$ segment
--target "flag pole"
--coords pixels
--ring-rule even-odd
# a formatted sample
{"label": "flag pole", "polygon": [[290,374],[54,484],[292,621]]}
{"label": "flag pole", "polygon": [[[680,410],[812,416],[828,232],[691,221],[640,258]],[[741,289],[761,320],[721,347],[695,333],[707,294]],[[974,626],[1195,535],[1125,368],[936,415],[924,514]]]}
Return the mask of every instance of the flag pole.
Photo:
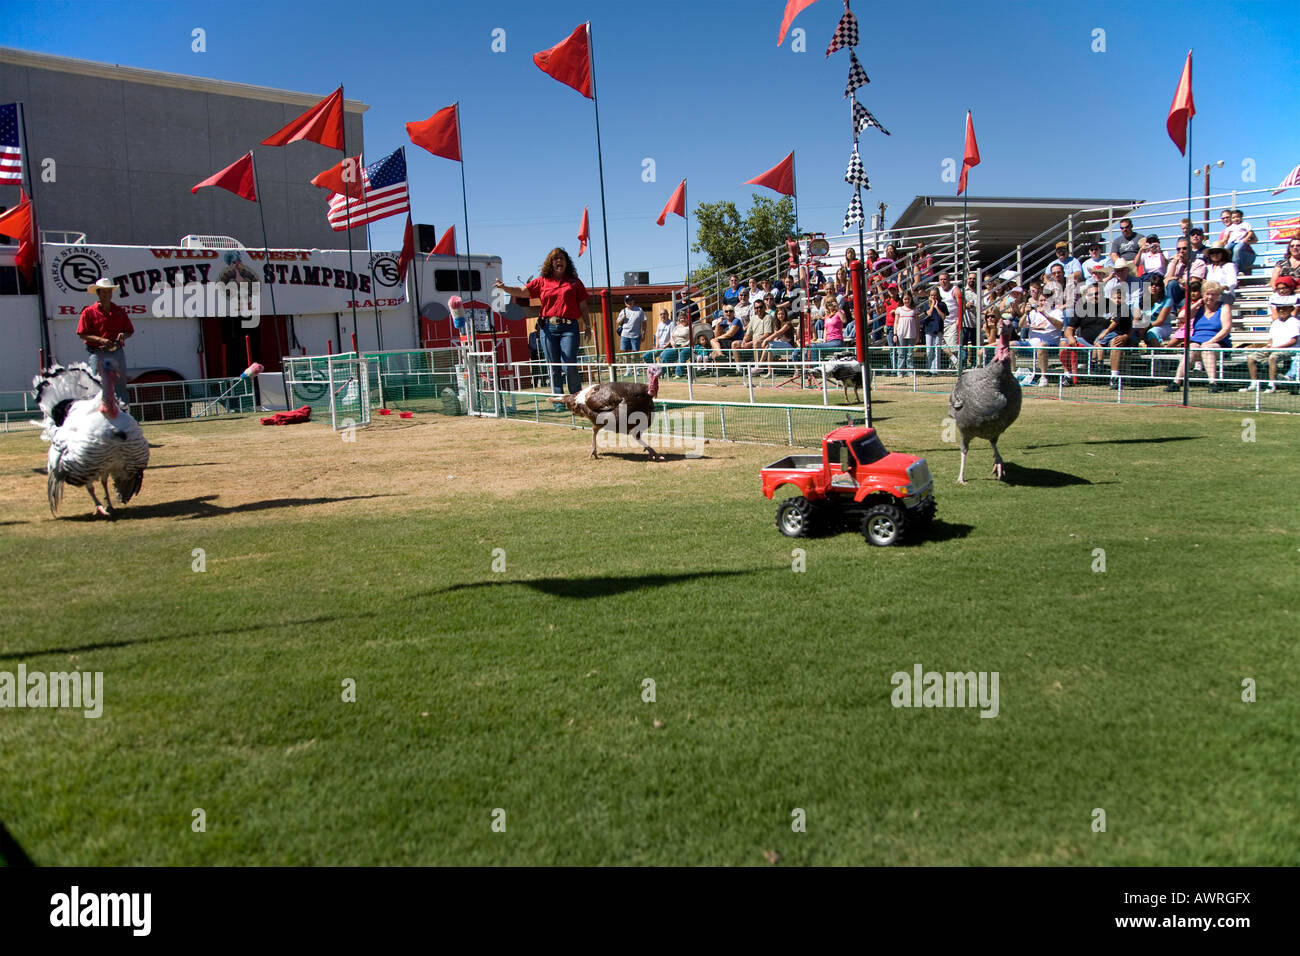
{"label": "flag pole", "polygon": [[[957,299],[961,304],[958,310],[957,323],[957,375],[959,379],[963,370],[963,360],[964,350],[962,340],[964,333],[964,315],[966,303],[964,294],[966,278],[969,268],[969,247],[968,204],[969,184],[967,180],[966,188],[962,190],[963,206],[963,229],[962,268],[959,278]],[[968,122],[971,122],[971,112],[968,107]]]}
{"label": "flag pole", "polygon": [[44,294],[42,245],[35,208],[35,198],[34,181],[31,171],[30,160],[30,146],[25,125],[25,104],[21,101],[17,104],[20,122],[22,160],[26,173],[28,199],[31,204],[31,232],[34,238],[36,261],[35,277],[38,300],[39,319],[38,323],[41,345],[47,364],[54,362]]}
{"label": "flag pole", "polygon": [[[473,298],[472,280],[473,272],[467,205],[467,195],[463,149],[461,142],[461,122],[459,114],[459,101],[454,102],[458,143],[458,152],[461,156],[460,167],[462,186],[462,203],[465,229],[466,265],[468,276],[470,280],[470,294]],[[495,358],[497,346],[496,323],[490,319],[491,311],[489,307],[489,321],[491,325],[491,336]],[[470,323],[472,324],[472,309]]]}
{"label": "flag pole", "polygon": [[606,283],[607,297],[612,304],[612,282],[608,241],[608,232],[606,211],[605,188],[603,176],[603,154],[601,144],[597,92],[594,63],[594,45],[590,20],[586,22],[593,105],[595,116],[599,176],[601,196],[602,234],[606,264]]}
{"label": "flag pole", "polygon": [[[255,189],[264,242],[265,263],[270,263],[269,248],[262,198],[262,191],[258,177],[254,152],[250,149],[249,154],[253,172]],[[271,298],[272,321],[277,350],[280,358],[283,358],[284,352],[279,332],[278,313],[275,302],[274,283],[267,283]]]}
{"label": "flag pole", "polygon": [[690,259],[690,230],[689,219],[688,190],[685,179],[683,182],[683,207],[686,230],[686,280],[685,284],[688,296],[689,297],[691,283],[689,263]]}
{"label": "flag pole", "polygon": [[[1187,407],[1189,403],[1190,379],[1192,371],[1190,357],[1191,329],[1192,325],[1192,311],[1190,297],[1184,294],[1184,304],[1187,315],[1184,328],[1183,385],[1182,406]],[[1187,121],[1187,194],[1188,226],[1188,244],[1190,249],[1191,212],[1192,204],[1192,126],[1194,115],[1189,115]],[[1189,50],[1187,64],[1190,94],[1192,76],[1192,50]],[[1190,285],[1191,272],[1189,263],[1187,278]],[[1214,361],[1213,357],[1209,357],[1206,361]]]}
{"label": "flag pole", "polygon": [[[349,269],[350,278],[355,276],[350,216],[351,197],[345,192],[345,231],[348,243]],[[341,102],[343,106],[343,143],[344,171],[347,171],[346,125],[345,98],[341,95]],[[351,330],[355,334],[357,329],[356,293],[350,296],[353,325]],[[364,179],[364,153],[358,156],[358,176]],[[339,349],[343,353],[343,343],[340,336]],[[364,195],[364,182],[362,182],[362,192]],[[343,85],[341,81],[339,90],[342,91]]]}

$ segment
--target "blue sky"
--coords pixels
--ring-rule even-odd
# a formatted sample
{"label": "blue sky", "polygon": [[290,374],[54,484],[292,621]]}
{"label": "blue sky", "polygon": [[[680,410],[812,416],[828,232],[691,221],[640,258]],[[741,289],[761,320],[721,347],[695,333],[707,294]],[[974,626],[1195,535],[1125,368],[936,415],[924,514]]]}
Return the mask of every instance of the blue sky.
{"label": "blue sky", "polygon": [[[851,193],[842,179],[852,142],[845,98],[848,53],[823,54],[843,8],[840,0],[819,0],[793,22],[806,32],[807,53],[775,44],[785,0],[658,0],[654,2],[430,2],[200,5],[150,2],[2,2],[0,45],[326,95],[342,81],[347,97],[366,102],[365,137],[370,158],[407,143],[403,124],[460,100],[472,250],[502,255],[507,278],[530,275],[553,244],[577,251],[576,232],[583,205],[590,205],[598,282],[604,271],[592,103],[537,70],[530,55],[560,41],[581,21],[592,20],[604,159],[611,264],[616,284],[625,270],[648,270],[655,282],[678,280],[685,267],[685,226],[674,216],[661,229],[653,221],[681,178],[688,178],[688,202],[734,200],[744,211],[755,188],[739,185],[796,150],[801,225],[836,235]],[[888,203],[889,222],[918,194],[952,194],[956,186],[940,180],[944,158],[960,158],[965,110],[972,109],[983,162],[971,175],[971,195],[1170,198],[1185,192],[1186,163],[1165,134],[1165,119],[1187,49],[1195,49],[1193,161],[1226,161],[1213,180],[1215,191],[1273,186],[1300,160],[1300,139],[1288,117],[1300,99],[1294,31],[1277,27],[1294,21],[1294,2],[1130,2],[858,3],[852,4],[863,28],[858,54],[871,80],[858,97],[893,134],[865,131],[861,151],[873,187],[863,204]],[[443,227],[462,218],[459,168],[412,146],[408,150],[415,219]],[[399,246],[402,219],[375,225],[374,246]],[[207,33],[207,53],[191,52],[191,29]],[[497,28],[505,30],[505,53],[490,49]],[[642,181],[646,158],[655,160],[655,182]],[[1245,160],[1253,161],[1257,182],[1242,181]],[[1099,29],[1104,31],[1105,52],[1093,52]]]}

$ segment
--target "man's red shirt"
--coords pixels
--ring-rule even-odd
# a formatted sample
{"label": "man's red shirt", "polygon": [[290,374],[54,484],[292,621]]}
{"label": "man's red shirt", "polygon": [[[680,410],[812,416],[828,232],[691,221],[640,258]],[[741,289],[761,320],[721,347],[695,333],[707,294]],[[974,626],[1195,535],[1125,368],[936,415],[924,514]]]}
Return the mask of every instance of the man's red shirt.
{"label": "man's red shirt", "polygon": [[77,336],[92,335],[113,341],[121,332],[131,336],[135,331],[124,309],[111,301],[106,309],[102,303],[96,302],[82,310],[77,330]]}

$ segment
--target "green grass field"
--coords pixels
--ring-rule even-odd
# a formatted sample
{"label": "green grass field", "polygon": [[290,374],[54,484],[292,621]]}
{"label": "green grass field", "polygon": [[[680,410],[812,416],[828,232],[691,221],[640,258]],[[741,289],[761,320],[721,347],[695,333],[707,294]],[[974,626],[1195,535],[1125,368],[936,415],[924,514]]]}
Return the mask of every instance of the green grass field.
{"label": "green grass field", "polygon": [[[59,521],[44,506],[44,446],[34,432],[0,436],[0,671],[103,671],[103,717],[52,709],[0,709],[0,820],[9,864],[532,864],[1300,864],[1300,807],[1295,798],[1300,665],[1296,650],[1298,418],[1261,414],[1244,442],[1243,413],[1029,403],[1002,443],[1013,482],[993,482],[988,444],[973,448],[966,487],[956,486],[957,446],[941,441],[942,396],[897,394],[878,405],[880,432],[890,449],[926,455],[935,475],[940,518],[929,541],[877,550],[855,533],[797,542],[779,535],[756,473],[786,449],[711,443],[703,459],[648,463],[632,453],[588,462],[586,433],[544,426],[419,415],[409,424],[380,423],[347,444],[320,425],[262,429],[253,418],[147,427],[154,455],[141,497],[112,522],[89,520],[89,496],[69,488]],[[893,708],[891,673],[924,670],[998,672],[1000,710]],[[792,571],[792,548],[806,549],[806,571]],[[1093,832],[1094,808],[1106,811],[1106,832]],[[1256,702],[1242,701],[1244,679],[1256,681]],[[806,832],[792,832],[794,809],[806,812]],[[644,679],[655,681],[655,702],[642,701]],[[193,831],[194,809],[205,811],[206,832]]]}

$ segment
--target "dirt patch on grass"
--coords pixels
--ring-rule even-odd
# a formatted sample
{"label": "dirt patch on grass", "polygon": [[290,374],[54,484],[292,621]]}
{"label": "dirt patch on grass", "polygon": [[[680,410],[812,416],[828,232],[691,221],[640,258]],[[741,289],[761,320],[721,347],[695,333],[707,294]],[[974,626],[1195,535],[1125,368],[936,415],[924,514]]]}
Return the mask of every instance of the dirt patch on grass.
{"label": "dirt patch on grass", "polygon": [[[484,499],[601,488],[617,494],[618,487],[676,486],[681,478],[731,466],[738,455],[770,455],[770,449],[719,443],[705,445],[702,458],[686,458],[681,450],[665,449],[670,461],[649,462],[644,452],[602,448],[600,460],[589,460],[590,436],[586,430],[473,418],[423,415],[411,420],[377,420],[372,426],[356,430],[354,442],[318,423],[266,428],[253,417],[205,422],[145,425],[152,456],[140,496],[121,509],[120,522],[185,520],[223,515],[256,520],[259,512],[286,508],[310,516],[345,512],[349,514],[451,508],[471,497],[476,505]],[[49,533],[53,528],[82,527],[94,510],[89,495],[81,488],[66,488],[57,523],[50,516],[46,500],[45,464],[48,447],[35,431],[0,436],[0,533]]]}

